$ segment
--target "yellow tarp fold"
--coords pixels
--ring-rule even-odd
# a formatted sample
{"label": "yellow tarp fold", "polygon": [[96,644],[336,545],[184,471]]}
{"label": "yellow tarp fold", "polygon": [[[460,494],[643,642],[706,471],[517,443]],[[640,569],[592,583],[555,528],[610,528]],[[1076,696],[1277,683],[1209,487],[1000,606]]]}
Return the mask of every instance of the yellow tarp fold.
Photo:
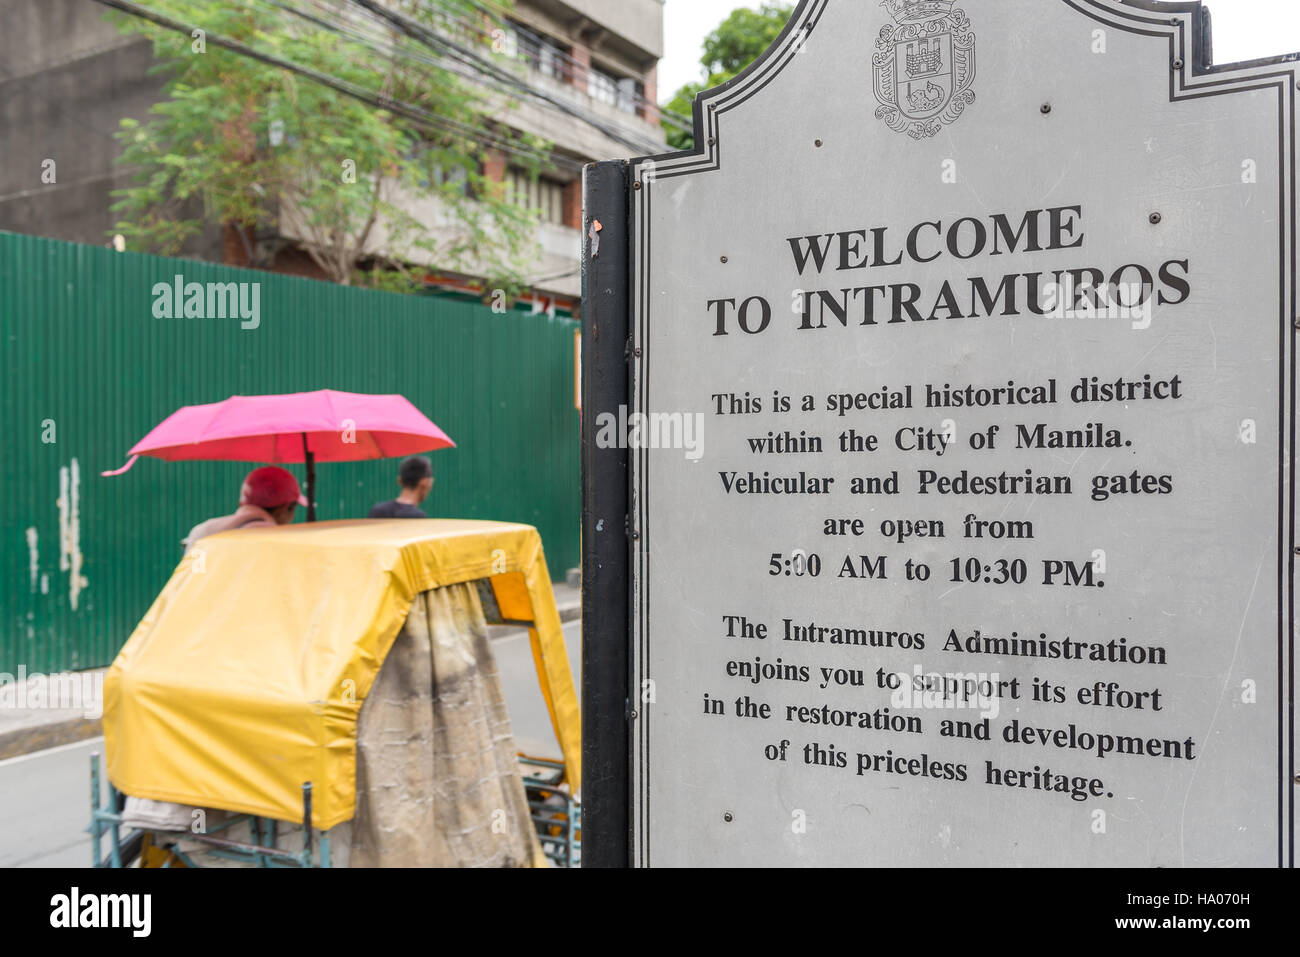
{"label": "yellow tarp fold", "polygon": [[393,520],[328,522],[227,532],[204,539],[182,562],[113,663],[105,680],[103,721],[108,774],[116,788],[133,796],[293,820],[302,819],[301,785],[313,783],[313,824],[325,830],[351,818],[354,811],[356,725],[361,706],[417,595],[440,586],[489,578],[506,618],[531,621],[530,635],[542,690],[575,794],[581,783],[579,704],[539,535],[531,526],[460,520]]}

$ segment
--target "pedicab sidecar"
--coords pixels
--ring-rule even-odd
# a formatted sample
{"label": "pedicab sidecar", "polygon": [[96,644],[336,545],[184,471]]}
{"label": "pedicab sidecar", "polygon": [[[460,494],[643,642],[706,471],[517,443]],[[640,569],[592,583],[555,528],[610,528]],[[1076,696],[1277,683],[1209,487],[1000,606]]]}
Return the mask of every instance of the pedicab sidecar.
{"label": "pedicab sidecar", "polygon": [[[185,557],[113,663],[104,682],[104,720],[108,800],[101,801],[98,756],[92,758],[92,841],[95,866],[547,866],[576,866],[580,856],[580,711],[540,537],[531,526],[464,520],[334,521],[233,531],[206,538]],[[552,758],[522,757],[515,745],[486,627],[489,623],[525,627],[560,754]]]}

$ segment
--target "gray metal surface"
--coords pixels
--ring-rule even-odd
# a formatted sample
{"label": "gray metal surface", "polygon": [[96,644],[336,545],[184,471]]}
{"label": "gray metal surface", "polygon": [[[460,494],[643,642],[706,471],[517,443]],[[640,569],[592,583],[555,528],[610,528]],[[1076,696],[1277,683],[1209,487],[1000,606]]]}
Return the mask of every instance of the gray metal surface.
{"label": "gray metal surface", "polygon": [[[1274,866],[1292,861],[1291,513],[1294,302],[1294,62],[1206,70],[1198,7],[1108,0],[961,0],[968,22],[943,4],[806,0],[785,37],[745,75],[697,103],[704,152],[633,163],[635,410],[704,417],[703,458],[670,447],[633,450],[633,656],[639,705],[633,757],[634,860],[641,865],[875,865]],[[1027,275],[1096,267],[1108,281],[1134,282],[1151,271],[1150,314],[1035,316]],[[1002,692],[965,706],[881,687],[893,675],[976,675]],[[1055,383],[1054,403],[927,408],[926,390],[1043,386]],[[910,407],[829,411],[828,403],[912,387]],[[785,623],[860,630],[859,643],[784,640]],[[1123,400],[1078,402],[1070,390],[1092,379],[1138,384]],[[762,454],[754,447],[788,432],[821,438],[824,451]],[[1020,538],[968,537],[965,518],[1019,524]],[[750,474],[792,478],[793,495],[743,492]],[[810,237],[830,237],[824,269],[798,265]],[[848,429],[879,444],[841,452]],[[985,647],[983,639],[1040,639],[1043,645]],[[976,738],[945,735],[944,721],[968,722]],[[1014,308],[995,294],[1005,279],[1020,292]],[[853,479],[898,479],[854,495]],[[782,674],[746,677],[757,658]],[[974,278],[985,280],[995,303],[982,307]],[[882,523],[914,522],[903,542]],[[1017,435],[1044,425],[1044,447]],[[791,398],[791,411],[773,411],[774,391]],[[1053,448],[1049,431],[1077,432]]]}

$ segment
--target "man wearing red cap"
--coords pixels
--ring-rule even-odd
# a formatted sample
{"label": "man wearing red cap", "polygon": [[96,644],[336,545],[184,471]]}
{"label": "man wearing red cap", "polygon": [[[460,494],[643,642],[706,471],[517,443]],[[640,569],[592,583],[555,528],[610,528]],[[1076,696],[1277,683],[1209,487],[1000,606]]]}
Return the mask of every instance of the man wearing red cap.
{"label": "man wearing red cap", "polygon": [[231,515],[211,519],[194,527],[183,541],[187,554],[200,539],[216,533],[242,528],[288,524],[292,522],[297,505],[308,505],[296,479],[289,471],[278,467],[268,466],[256,469],[247,476],[242,486],[238,509]]}

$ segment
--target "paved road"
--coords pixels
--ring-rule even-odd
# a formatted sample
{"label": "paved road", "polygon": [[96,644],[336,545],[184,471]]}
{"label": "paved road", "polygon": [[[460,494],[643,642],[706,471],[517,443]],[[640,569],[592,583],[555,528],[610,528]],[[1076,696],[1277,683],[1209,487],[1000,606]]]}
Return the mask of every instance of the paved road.
{"label": "paved road", "polygon": [[90,861],[90,840],[84,829],[88,823],[90,754],[103,751],[103,738],[90,740],[0,761],[0,867],[86,867]]}
{"label": "paved road", "polygon": [[[90,753],[103,751],[103,738],[96,739],[0,761],[0,867],[82,867],[90,865],[90,839],[84,830],[88,822]],[[560,755],[539,688],[526,632],[517,632],[494,639],[494,647],[519,749],[538,756]],[[576,683],[580,682],[580,622],[565,624],[564,631]]]}
{"label": "paved road", "polygon": [[[533,756],[560,758],[560,751],[540,689],[527,632],[517,631],[493,642],[493,646],[500,673],[518,749]],[[563,627],[576,690],[581,694],[581,651],[580,622],[574,620]]]}

